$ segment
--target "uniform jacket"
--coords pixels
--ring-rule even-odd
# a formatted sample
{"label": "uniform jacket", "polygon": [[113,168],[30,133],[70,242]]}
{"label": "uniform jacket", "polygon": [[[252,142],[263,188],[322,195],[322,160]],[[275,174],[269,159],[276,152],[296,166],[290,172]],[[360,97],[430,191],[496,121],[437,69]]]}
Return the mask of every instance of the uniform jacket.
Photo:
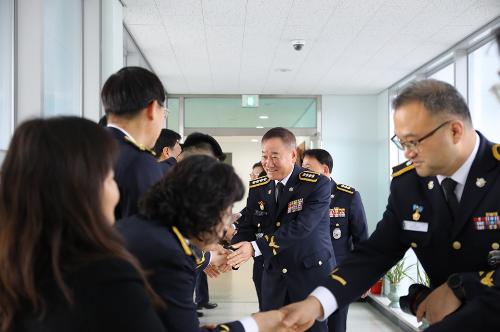
{"label": "uniform jacket", "polygon": [[154,184],[160,180],[164,173],[162,169],[150,150],[137,145],[132,141],[121,131],[112,127],[108,127],[109,131],[117,141],[119,146],[119,156],[114,168],[115,177],[120,193],[120,199],[115,211],[115,219],[117,220],[138,213],[138,202],[142,195]]}
{"label": "uniform jacket", "polygon": [[159,162],[159,164],[163,172],[163,174],[166,174],[168,170],[169,170],[174,166],[178,163],[177,162],[176,158],[172,157],[171,157]]}
{"label": "uniform jacket", "polygon": [[[290,301],[302,300],[331,270],[335,262],[329,231],[328,209],[330,201],[330,183],[329,179],[317,173],[308,171],[300,167],[295,166],[280,198],[279,206],[276,207],[274,182],[265,176],[251,181],[244,222],[239,224],[237,233],[233,238],[232,243],[243,241],[256,241],[264,260],[264,270],[262,286],[262,292],[264,309],[275,308],[285,304],[285,295]],[[286,288],[277,296],[276,290]],[[260,232],[262,237],[256,237]]]}
{"label": "uniform jacket", "polygon": [[500,223],[498,215],[500,208],[500,147],[490,142],[478,132],[480,139],[479,149],[469,172],[461,200],[458,220],[453,220],[440,185],[436,177],[419,177],[410,161],[394,168],[387,208],[382,219],[369,239],[356,246],[354,250],[332,274],[324,284],[335,296],[340,308],[356,299],[389,269],[403,257],[408,248],[412,248],[430,278],[432,288],[444,283],[451,274],[476,275],[467,282],[466,292],[467,302],[463,307],[443,321],[432,326],[428,331],[455,330],[476,330],[479,325],[484,331],[500,330],[500,297],[499,284],[494,271],[487,273],[491,269],[487,261],[489,251],[500,248]]}
{"label": "uniform jacket", "polygon": [[145,331],[162,332],[166,331],[151,302],[146,292],[144,284],[137,271],[130,263],[118,258],[110,258],[93,262],[65,276],[64,281],[70,290],[73,300],[73,305],[70,305],[55,284],[53,275],[49,277],[46,283],[40,280],[36,281],[41,284],[39,289],[42,293],[47,307],[46,313],[42,316],[26,312],[19,312],[14,319],[12,332],[66,331],[85,332],[89,331],[98,332],[120,331],[127,332]]}
{"label": "uniform jacket", "polygon": [[351,251],[354,245],[368,238],[368,230],[366,217],[361,197],[358,191],[351,187],[343,184],[338,184],[333,180],[331,180],[330,226],[330,234],[335,255],[336,263],[340,264],[347,253]]}
{"label": "uniform jacket", "polygon": [[[209,330],[200,328],[193,297],[196,280],[196,268],[204,263],[202,258],[197,257],[180,232],[174,227],[169,228],[154,220],[148,220],[141,216],[133,216],[123,220],[116,226],[124,237],[127,249],[139,260],[143,268],[147,271],[149,280],[154,290],[167,303],[167,310],[160,315],[167,331],[199,332]],[[213,331],[244,331],[240,321],[220,325]]]}

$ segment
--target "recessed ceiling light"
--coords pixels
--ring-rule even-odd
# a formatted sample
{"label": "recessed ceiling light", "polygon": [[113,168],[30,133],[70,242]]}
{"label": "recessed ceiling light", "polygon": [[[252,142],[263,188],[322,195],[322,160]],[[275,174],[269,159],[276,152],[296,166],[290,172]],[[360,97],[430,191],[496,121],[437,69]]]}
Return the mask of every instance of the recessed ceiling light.
{"label": "recessed ceiling light", "polygon": [[258,142],[258,139],[251,139],[251,142],[256,143]]}
{"label": "recessed ceiling light", "polygon": [[262,115],[258,117],[260,118],[258,119],[267,119],[270,117],[266,115]]}
{"label": "recessed ceiling light", "polygon": [[257,129],[262,129],[265,127],[261,126],[256,126]]}
{"label": "recessed ceiling light", "polygon": [[289,68],[276,68],[275,71],[284,73],[286,72],[290,72],[293,70]]}

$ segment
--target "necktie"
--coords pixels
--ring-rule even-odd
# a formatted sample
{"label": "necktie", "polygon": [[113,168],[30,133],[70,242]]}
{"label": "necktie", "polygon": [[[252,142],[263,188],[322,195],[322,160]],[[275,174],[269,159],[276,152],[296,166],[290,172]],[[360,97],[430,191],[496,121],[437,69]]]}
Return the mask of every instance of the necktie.
{"label": "necktie", "polygon": [[457,182],[450,178],[446,178],[442,181],[441,185],[445,194],[450,210],[452,214],[455,221],[458,215],[459,205],[459,203],[457,197],[454,191],[457,184]]}
{"label": "necktie", "polygon": [[284,184],[280,182],[279,181],[276,185],[276,207],[280,206],[279,205],[279,201],[280,197],[283,192],[284,186]]}

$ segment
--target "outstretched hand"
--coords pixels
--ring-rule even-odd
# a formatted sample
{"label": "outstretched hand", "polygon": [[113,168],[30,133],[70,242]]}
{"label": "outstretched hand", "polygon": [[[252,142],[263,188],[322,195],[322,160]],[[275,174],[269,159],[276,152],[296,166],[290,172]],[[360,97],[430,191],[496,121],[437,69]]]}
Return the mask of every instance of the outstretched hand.
{"label": "outstretched hand", "polygon": [[238,249],[227,256],[227,263],[232,266],[237,267],[249,260],[253,255],[254,251],[253,247],[251,243],[247,241],[243,241],[232,245],[233,248]]}
{"label": "outstretched hand", "polygon": [[309,296],[304,301],[296,302],[281,308],[280,310],[284,315],[283,323],[285,327],[293,329],[296,331],[305,331],[311,327],[318,318],[323,317],[323,309],[318,299],[313,296]]}

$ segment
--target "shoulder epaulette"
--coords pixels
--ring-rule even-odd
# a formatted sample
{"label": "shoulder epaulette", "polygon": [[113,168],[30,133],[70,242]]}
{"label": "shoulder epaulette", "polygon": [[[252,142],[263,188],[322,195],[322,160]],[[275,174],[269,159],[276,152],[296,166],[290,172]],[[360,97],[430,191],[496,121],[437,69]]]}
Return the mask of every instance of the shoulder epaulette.
{"label": "shoulder epaulette", "polygon": [[405,162],[392,168],[393,173],[392,173],[391,177],[396,177],[401,175],[415,168],[415,167],[411,161],[409,160]]}
{"label": "shoulder epaulette", "polygon": [[493,144],[492,150],[494,158],[500,161],[500,144],[495,144],[494,146]]}
{"label": "shoulder epaulette", "polygon": [[263,176],[249,182],[249,187],[250,189],[253,188],[268,184],[271,180],[266,176]]}
{"label": "shoulder epaulette", "polygon": [[355,190],[354,188],[347,185],[341,184],[337,184],[336,189],[350,194],[354,194]]}
{"label": "shoulder epaulette", "polygon": [[320,177],[320,173],[311,171],[304,171],[299,174],[299,180],[303,181],[316,183]]}
{"label": "shoulder epaulette", "polygon": [[124,140],[129,143],[131,144],[140,150],[146,152],[148,152],[154,156],[156,156],[156,153],[152,150],[145,147],[144,145],[136,143],[133,139],[126,135],[125,137],[124,135]]}
{"label": "shoulder epaulette", "polygon": [[180,232],[177,227],[173,226],[172,225],[172,230],[180,244],[183,249],[184,253],[188,256],[192,256],[193,254],[193,253],[186,242],[185,238],[184,237]]}

